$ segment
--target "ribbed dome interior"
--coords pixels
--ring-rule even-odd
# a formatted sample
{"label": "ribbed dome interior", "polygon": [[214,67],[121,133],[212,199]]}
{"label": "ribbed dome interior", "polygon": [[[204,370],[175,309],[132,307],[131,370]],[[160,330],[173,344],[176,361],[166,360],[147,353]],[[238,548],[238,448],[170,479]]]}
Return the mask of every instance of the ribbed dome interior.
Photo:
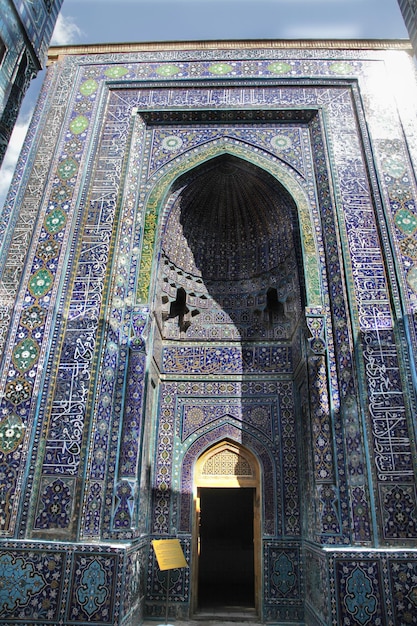
{"label": "ribbed dome interior", "polygon": [[293,200],[286,190],[267,172],[243,160],[230,155],[222,155],[203,164],[178,180],[176,190],[181,189],[168,218],[165,232],[171,235],[164,238],[164,252],[177,267],[194,274],[200,274],[205,280],[238,280],[263,273],[279,265],[294,247],[292,229]]}

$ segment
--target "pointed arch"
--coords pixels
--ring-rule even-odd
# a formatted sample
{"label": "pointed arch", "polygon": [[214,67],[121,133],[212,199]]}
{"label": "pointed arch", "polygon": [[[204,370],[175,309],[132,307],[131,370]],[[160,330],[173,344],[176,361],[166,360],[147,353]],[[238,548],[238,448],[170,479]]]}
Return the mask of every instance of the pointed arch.
{"label": "pointed arch", "polygon": [[197,486],[246,486],[255,487],[259,484],[260,476],[259,462],[253,454],[244,445],[225,439],[206,450],[196,461],[194,473],[194,484]]}
{"label": "pointed arch", "polygon": [[152,261],[155,253],[154,249],[156,238],[158,218],[166,204],[169,192],[175,180],[187,172],[209,160],[227,153],[247,161],[271,174],[291,195],[297,207],[306,290],[306,306],[319,308],[322,304],[322,294],[318,251],[310,205],[307,195],[299,180],[299,175],[277,158],[255,146],[252,147],[235,139],[223,137],[184,152],[158,171],[149,181],[144,220],[142,250],[137,291],[137,301],[141,304],[148,302],[150,289]]}
{"label": "pointed arch", "polygon": [[[182,532],[189,532],[191,527],[191,510],[194,485],[194,472],[197,460],[203,457],[207,451],[215,449],[226,441],[247,451],[251,458],[256,459],[256,465],[259,469],[259,483],[261,491],[266,495],[262,504],[263,510],[263,530],[265,534],[272,535],[276,534],[277,524],[276,514],[278,509],[277,494],[273,491],[268,489],[267,485],[277,484],[277,491],[281,490],[282,478],[279,468],[274,461],[271,451],[264,446],[261,441],[254,437],[247,431],[245,431],[230,421],[226,423],[222,422],[193,441],[183,455],[180,480],[178,486],[178,490],[180,494],[180,506],[179,527]],[[240,442],[244,439],[245,443]]]}

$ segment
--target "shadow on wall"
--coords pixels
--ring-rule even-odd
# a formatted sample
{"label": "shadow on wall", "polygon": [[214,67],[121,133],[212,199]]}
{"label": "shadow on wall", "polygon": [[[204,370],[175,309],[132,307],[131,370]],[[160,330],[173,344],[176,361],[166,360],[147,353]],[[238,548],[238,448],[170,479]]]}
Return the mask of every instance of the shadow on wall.
{"label": "shadow on wall", "polygon": [[243,340],[290,340],[299,322],[304,302],[304,282],[300,271],[301,249],[295,203],[285,189],[267,172],[234,156],[226,154],[210,160],[178,179],[173,190],[179,193],[168,217],[163,235],[156,308],[164,337],[170,339]]}

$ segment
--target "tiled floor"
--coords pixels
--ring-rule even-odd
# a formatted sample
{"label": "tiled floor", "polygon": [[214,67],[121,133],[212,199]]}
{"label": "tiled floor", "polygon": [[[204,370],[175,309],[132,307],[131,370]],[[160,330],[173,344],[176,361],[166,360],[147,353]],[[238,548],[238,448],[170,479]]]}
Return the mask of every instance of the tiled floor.
{"label": "tiled floor", "polygon": [[[219,609],[210,609],[210,612],[205,613],[204,611],[199,612],[192,620],[186,621],[169,620],[169,626],[261,626],[261,623],[257,621],[256,615],[254,609],[248,609],[225,611],[225,609],[219,607]],[[163,618],[158,621],[145,621],[143,626],[165,626],[165,621]]]}
{"label": "tiled floor", "polygon": [[[220,615],[218,619],[202,619],[186,621],[169,621],[169,626],[262,626],[259,622],[255,622],[250,620],[239,621],[239,618],[234,619],[231,621],[226,615],[223,619]],[[165,622],[163,618],[162,620],[158,621],[148,621],[144,622],[143,626],[165,626]]]}

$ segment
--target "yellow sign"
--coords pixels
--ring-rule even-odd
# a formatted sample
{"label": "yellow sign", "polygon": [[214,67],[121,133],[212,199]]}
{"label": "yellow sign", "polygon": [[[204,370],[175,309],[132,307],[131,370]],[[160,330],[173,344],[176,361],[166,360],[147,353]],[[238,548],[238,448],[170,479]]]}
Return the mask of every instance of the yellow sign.
{"label": "yellow sign", "polygon": [[165,540],[153,540],[152,543],[158,564],[161,571],[185,567],[189,567],[185,559],[180,543],[178,539],[167,539]]}

